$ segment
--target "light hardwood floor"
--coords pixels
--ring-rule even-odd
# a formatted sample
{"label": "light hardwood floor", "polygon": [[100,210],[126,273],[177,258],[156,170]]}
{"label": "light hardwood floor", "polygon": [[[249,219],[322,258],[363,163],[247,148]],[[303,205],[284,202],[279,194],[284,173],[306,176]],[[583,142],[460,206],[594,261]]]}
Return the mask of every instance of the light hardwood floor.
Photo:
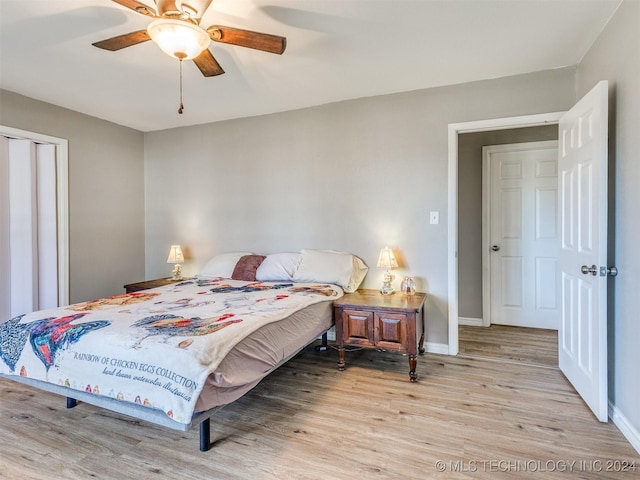
{"label": "light hardwood floor", "polygon": [[[640,457],[613,424],[599,424],[557,369],[485,360],[428,354],[418,360],[419,383],[409,383],[407,357],[368,350],[347,353],[347,370],[337,372],[337,352],[314,352],[311,348],[276,371],[245,397],[221,410],[212,421],[213,448],[207,453],[198,452],[198,430],[183,433],[149,425],[84,404],[67,411],[63,398],[0,379],[0,477],[14,479],[225,479],[448,479],[553,478],[619,479],[640,477]],[[608,466],[618,471],[624,462],[635,462],[636,472],[602,471]]]}
{"label": "light hardwood floor", "polygon": [[554,330],[498,325],[493,325],[487,327],[459,326],[459,351],[461,355],[471,357],[482,357],[553,367],[558,367],[558,333]]}

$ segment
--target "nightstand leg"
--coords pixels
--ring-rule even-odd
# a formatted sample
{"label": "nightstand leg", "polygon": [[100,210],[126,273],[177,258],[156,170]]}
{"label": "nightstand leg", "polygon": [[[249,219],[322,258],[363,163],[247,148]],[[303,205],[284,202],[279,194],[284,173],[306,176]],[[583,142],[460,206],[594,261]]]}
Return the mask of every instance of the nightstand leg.
{"label": "nightstand leg", "polygon": [[410,356],[409,354],[409,363],[410,371],[409,373],[411,382],[417,382],[417,378],[418,378],[416,371],[417,363],[417,357],[415,354],[411,354]]}
{"label": "nightstand leg", "polygon": [[424,309],[422,309],[420,313],[420,314],[422,325],[421,335],[419,340],[418,349],[420,355],[423,355],[425,352],[424,346],[425,324],[425,316]]}
{"label": "nightstand leg", "polygon": [[339,358],[338,365],[338,370],[342,372],[345,368],[345,351],[344,346],[339,346],[338,349],[338,354]]}

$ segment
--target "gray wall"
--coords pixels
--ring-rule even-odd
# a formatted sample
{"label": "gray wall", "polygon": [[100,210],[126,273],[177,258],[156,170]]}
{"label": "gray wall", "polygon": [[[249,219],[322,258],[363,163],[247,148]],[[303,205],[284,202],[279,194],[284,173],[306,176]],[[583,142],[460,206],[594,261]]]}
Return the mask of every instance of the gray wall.
{"label": "gray wall", "polygon": [[545,126],[470,133],[459,135],[458,140],[458,257],[459,291],[459,316],[479,319],[483,318],[482,272],[482,146],[552,140],[558,139],[558,125]]}
{"label": "gray wall", "polygon": [[[312,248],[328,248],[353,252],[362,257],[371,268],[363,286],[379,289],[383,273],[375,268],[378,251],[384,244],[398,250],[404,268],[398,272],[398,278],[408,272],[417,278],[419,288],[430,295],[427,305],[427,342],[447,343],[447,129],[449,123],[567,110],[575,101],[574,68],[567,68],[480,82],[360,99],[289,112],[178,129],[145,133],[146,265],[148,278],[169,274],[171,267],[165,263],[170,244],[178,243],[189,248],[190,259],[183,268],[187,274],[196,273],[213,254],[233,250],[246,250],[264,253]],[[440,225],[429,225],[429,214],[432,210],[440,212]]]}
{"label": "gray wall", "polygon": [[144,208],[143,133],[134,130],[0,89],[0,124],[6,126],[61,138],[68,139],[69,160],[70,302],[77,302],[124,292],[122,284],[144,279]]}
{"label": "gray wall", "polygon": [[638,370],[640,363],[640,325],[639,321],[640,303],[640,250],[638,246],[640,231],[638,212],[640,205],[640,105],[640,2],[625,0],[622,5],[579,65],[576,77],[576,88],[578,97],[584,96],[599,80],[608,80],[610,88],[609,160],[610,164],[610,230],[615,235],[610,239],[611,253],[611,263],[616,265],[620,273],[611,283],[613,302],[609,328],[609,397],[611,402],[622,413],[638,435],[640,431],[640,384]]}

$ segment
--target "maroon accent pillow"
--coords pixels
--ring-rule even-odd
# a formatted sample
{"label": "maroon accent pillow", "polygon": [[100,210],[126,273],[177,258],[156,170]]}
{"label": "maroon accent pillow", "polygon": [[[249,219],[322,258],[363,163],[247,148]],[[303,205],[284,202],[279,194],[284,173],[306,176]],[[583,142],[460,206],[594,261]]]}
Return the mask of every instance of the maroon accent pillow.
{"label": "maroon accent pillow", "polygon": [[252,281],[256,281],[256,270],[267,256],[257,255],[245,255],[240,258],[237,263],[232,274],[231,278],[235,280]]}

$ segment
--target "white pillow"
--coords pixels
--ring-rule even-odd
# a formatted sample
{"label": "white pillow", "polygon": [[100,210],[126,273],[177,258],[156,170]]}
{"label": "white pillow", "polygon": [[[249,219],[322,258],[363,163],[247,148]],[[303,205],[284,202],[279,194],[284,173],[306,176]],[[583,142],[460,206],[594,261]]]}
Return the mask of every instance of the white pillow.
{"label": "white pillow", "polygon": [[231,278],[235,267],[239,259],[243,256],[253,254],[250,252],[232,252],[230,253],[220,254],[215,256],[204,266],[199,275],[201,276],[216,277]]}
{"label": "white pillow", "polygon": [[352,293],[356,291],[364,279],[368,271],[368,267],[366,265],[359,257],[353,256],[353,272],[350,279],[349,284],[343,289],[348,293]]}
{"label": "white pillow", "polygon": [[[323,250],[302,250],[302,259],[298,268],[293,277],[294,282],[308,282],[329,283],[338,285],[344,288],[348,292],[354,291],[361,282],[368,269],[362,261],[358,262],[354,259],[358,258],[346,253]],[[358,264],[357,275],[354,276],[354,265]]]}
{"label": "white pillow", "polygon": [[256,270],[256,280],[261,281],[292,281],[294,274],[298,268],[302,257],[302,253],[277,253],[268,255]]}

